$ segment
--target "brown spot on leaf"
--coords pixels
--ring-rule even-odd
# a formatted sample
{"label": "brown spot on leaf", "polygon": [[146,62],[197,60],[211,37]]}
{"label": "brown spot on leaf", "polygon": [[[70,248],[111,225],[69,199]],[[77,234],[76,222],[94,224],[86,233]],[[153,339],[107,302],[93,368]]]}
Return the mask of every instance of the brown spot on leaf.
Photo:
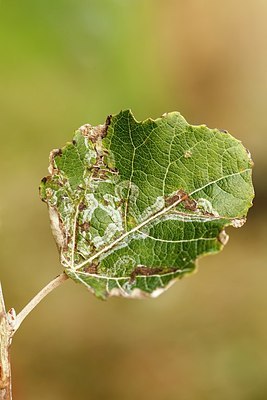
{"label": "brown spot on leaf", "polygon": [[148,276],[156,274],[157,274],[162,270],[159,268],[152,268],[144,266],[139,266],[138,268],[137,266],[131,274],[131,280],[135,280],[135,279],[137,275]]}
{"label": "brown spot on leaf", "polygon": [[180,189],[173,195],[169,197],[165,200],[167,206],[173,205],[175,203],[180,204],[178,203],[183,203],[184,207],[189,210],[192,211],[196,211],[197,209],[197,202],[193,199],[189,198],[187,193],[184,190]]}
{"label": "brown spot on leaf", "polygon": [[167,206],[173,205],[173,204],[177,202],[181,202],[187,199],[188,197],[187,193],[181,189],[176,192],[176,193],[169,197],[165,200]]}
{"label": "brown spot on leaf", "polygon": [[78,207],[79,212],[80,211],[84,211],[82,210],[86,209],[86,205],[82,202],[81,202]]}
{"label": "brown spot on leaf", "polygon": [[62,156],[62,149],[55,149],[53,152],[53,156],[54,158],[60,156]]}
{"label": "brown spot on leaf", "polygon": [[90,223],[86,222],[84,222],[84,223],[80,225],[81,230],[85,232],[88,232],[90,228]]}
{"label": "brown spot on leaf", "polygon": [[158,275],[175,271],[175,268],[165,268],[167,267],[159,268],[143,266],[137,266],[133,271],[131,274],[131,281],[134,281],[138,275],[145,276],[147,276]]}
{"label": "brown spot on leaf", "polygon": [[189,197],[187,198],[183,201],[183,203],[185,208],[191,211],[196,211],[197,209],[197,203],[194,199],[190,199]]}
{"label": "brown spot on leaf", "polygon": [[96,274],[98,273],[97,268],[98,270],[98,265],[93,263],[88,266],[84,267],[84,272],[85,272],[89,274]]}

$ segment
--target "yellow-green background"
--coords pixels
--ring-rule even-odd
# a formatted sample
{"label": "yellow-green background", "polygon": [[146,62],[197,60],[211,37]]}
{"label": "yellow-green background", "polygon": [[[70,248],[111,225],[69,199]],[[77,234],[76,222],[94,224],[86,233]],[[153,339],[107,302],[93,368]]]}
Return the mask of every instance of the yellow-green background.
{"label": "yellow-green background", "polygon": [[179,110],[191,122],[229,130],[251,150],[255,162],[254,179],[257,197],[246,226],[239,230],[229,229],[231,240],[221,254],[200,260],[199,273],[179,282],[157,300],[136,301],[114,298],[104,302],[97,300],[81,286],[69,281],[51,295],[28,317],[15,337],[12,353],[15,400],[57,400],[86,399],[133,400],[137,399],[172,400],[265,400],[267,396],[267,285],[266,220],[267,44],[267,0],[44,0],[0,0],[0,231],[1,280],[5,291],[7,307],[14,307],[19,311],[35,293],[60,271],[57,253],[50,231],[46,207],[38,199],[38,183],[47,172],[49,150],[61,146],[72,137],[73,130],[85,123],[99,124],[104,122],[107,115],[130,107],[138,119],[157,117],[167,111]]}

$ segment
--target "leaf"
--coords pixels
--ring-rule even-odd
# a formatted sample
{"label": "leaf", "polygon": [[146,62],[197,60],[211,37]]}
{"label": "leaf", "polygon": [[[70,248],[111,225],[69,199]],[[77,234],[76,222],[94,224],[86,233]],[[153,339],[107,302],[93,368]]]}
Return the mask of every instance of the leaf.
{"label": "leaf", "polygon": [[157,296],[178,278],[193,271],[196,259],[204,254],[218,252],[229,239],[223,229],[230,225],[238,227],[243,224],[254,195],[251,177],[252,161],[249,154],[240,142],[226,132],[208,128],[204,125],[190,126],[178,112],[169,113],[156,120],[149,119],[142,122],[136,121],[130,111],[126,110],[108,118],[105,124],[94,127],[88,124],[76,131],[72,142],[61,149],[52,151],[50,157],[49,176],[43,179],[40,189],[41,197],[48,205],[52,229],[60,252],[61,262],[69,276],[76,281],[82,283],[99,297],[104,298],[110,295],[120,295],[128,297],[139,297],[143,295]]}

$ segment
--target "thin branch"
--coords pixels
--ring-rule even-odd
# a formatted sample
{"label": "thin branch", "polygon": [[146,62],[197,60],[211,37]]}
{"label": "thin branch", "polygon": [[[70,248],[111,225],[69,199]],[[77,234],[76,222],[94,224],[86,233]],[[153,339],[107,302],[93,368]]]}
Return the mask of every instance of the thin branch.
{"label": "thin branch", "polygon": [[64,272],[58,276],[50,282],[22,309],[22,311],[17,315],[16,320],[13,332],[15,333],[20,326],[21,324],[31,311],[38,305],[41,300],[45,298],[48,294],[58,287],[69,278],[68,277]]}
{"label": "thin branch", "polygon": [[4,301],[1,285],[0,283],[0,400],[12,400],[11,376],[10,353],[10,347],[12,339],[12,331],[6,311]]}

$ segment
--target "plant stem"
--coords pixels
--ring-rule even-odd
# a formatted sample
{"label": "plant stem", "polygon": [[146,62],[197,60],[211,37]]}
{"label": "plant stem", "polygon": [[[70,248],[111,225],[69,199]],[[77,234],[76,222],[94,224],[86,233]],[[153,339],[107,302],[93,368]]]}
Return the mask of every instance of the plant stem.
{"label": "plant stem", "polygon": [[5,307],[1,284],[0,285],[0,400],[12,400],[11,377],[10,352],[10,347],[12,339],[12,330]]}
{"label": "plant stem", "polygon": [[64,272],[58,276],[47,284],[22,310],[18,315],[17,314],[15,325],[14,323],[13,333],[15,333],[20,326],[21,324],[31,311],[38,305],[40,301],[44,298],[51,292],[59,286],[68,279],[68,277]]}
{"label": "plant stem", "polygon": [[28,314],[37,306],[42,299],[68,279],[68,277],[64,272],[50,282],[28,303],[18,315],[14,319],[13,310],[12,308],[9,312],[6,312],[2,290],[0,283],[0,400],[12,400],[11,375],[10,352],[10,346],[12,341],[12,337]]}

